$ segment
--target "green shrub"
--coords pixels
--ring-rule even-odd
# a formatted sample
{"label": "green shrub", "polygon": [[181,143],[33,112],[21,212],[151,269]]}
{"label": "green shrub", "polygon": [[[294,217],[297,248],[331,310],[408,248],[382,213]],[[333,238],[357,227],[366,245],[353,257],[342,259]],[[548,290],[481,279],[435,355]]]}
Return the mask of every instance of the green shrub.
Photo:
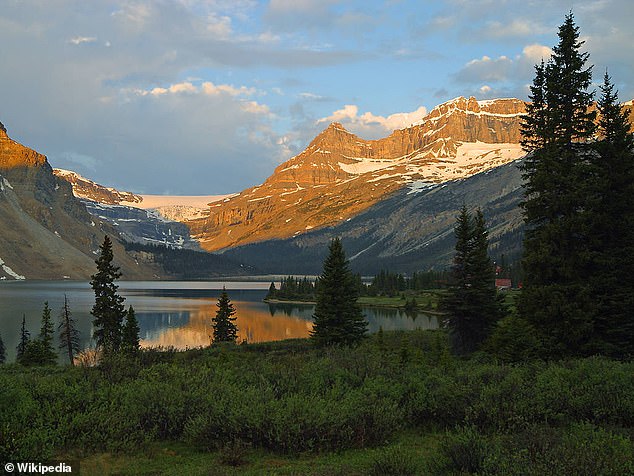
{"label": "green shrub", "polygon": [[434,474],[480,473],[485,467],[486,459],[491,458],[498,447],[490,440],[484,437],[480,431],[476,428],[471,426],[458,427],[453,431],[446,434],[440,446],[440,456],[434,461],[432,470]]}
{"label": "green shrub", "polygon": [[401,447],[393,447],[381,451],[374,459],[370,471],[370,475],[375,476],[412,476],[420,473],[417,463]]}

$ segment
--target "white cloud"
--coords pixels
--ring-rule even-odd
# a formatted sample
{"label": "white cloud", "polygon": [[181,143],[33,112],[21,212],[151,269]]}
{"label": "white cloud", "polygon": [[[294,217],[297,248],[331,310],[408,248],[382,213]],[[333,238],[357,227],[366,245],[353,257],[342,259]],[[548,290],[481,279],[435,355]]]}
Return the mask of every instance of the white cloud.
{"label": "white cloud", "polygon": [[532,44],[525,47],[522,52],[522,58],[531,61],[535,64],[539,63],[543,59],[545,62],[549,59],[553,52],[551,48],[549,47],[537,44]]}
{"label": "white cloud", "polygon": [[329,116],[318,120],[318,124],[333,122],[340,122],[347,128],[352,131],[367,138],[376,138],[383,137],[388,134],[397,129],[401,129],[419,121],[427,114],[427,110],[423,105],[413,112],[397,113],[386,116],[375,115],[371,112],[366,112],[360,115],[358,106],[354,105],[345,105],[343,108],[335,111]]}
{"label": "white cloud", "polygon": [[489,37],[494,38],[527,37],[544,34],[550,32],[551,28],[537,22],[525,19],[512,19],[514,20],[504,22],[498,21],[488,21],[482,31]]}
{"label": "white cloud", "polygon": [[253,114],[263,114],[267,115],[270,114],[270,110],[268,106],[263,104],[260,104],[255,101],[244,101],[240,103],[241,108],[246,112]]}
{"label": "white cloud", "polygon": [[483,95],[486,95],[492,91],[492,89],[491,87],[487,85],[484,85],[479,88],[479,92]]}
{"label": "white cloud", "polygon": [[202,92],[208,95],[227,94],[231,96],[250,96],[256,94],[256,89],[251,87],[250,89],[245,86],[241,86],[237,88],[232,85],[224,84],[216,85],[211,82],[203,82],[201,86]]}
{"label": "white cloud", "polygon": [[455,79],[459,82],[464,83],[499,83],[507,81],[516,81],[525,82],[533,75],[533,67],[543,59],[547,61],[552,53],[551,48],[538,44],[530,44],[523,48],[521,54],[516,55],[513,59],[504,55],[494,58],[485,55],[478,59],[474,59],[466,63],[464,67],[455,75]]}
{"label": "white cloud", "polygon": [[[241,86],[237,87],[227,84],[215,84],[209,81],[202,82],[200,86],[196,86],[190,81],[187,81],[173,84],[167,87],[156,87],[148,90],[138,89],[132,91],[139,96],[151,96],[158,97],[170,94],[203,94],[209,96],[214,96],[225,95],[233,97],[242,96],[250,96],[256,94],[256,89],[252,87]],[[122,93],[128,93],[129,89],[123,89]]]}
{"label": "white cloud", "polygon": [[74,45],[79,45],[85,43],[92,43],[97,41],[97,37],[85,37],[80,36],[69,39],[68,42]]}

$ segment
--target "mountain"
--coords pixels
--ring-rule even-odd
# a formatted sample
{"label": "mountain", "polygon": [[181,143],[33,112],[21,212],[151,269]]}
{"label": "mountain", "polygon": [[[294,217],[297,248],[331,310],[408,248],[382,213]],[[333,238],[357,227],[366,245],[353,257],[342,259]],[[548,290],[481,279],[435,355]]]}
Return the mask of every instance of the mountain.
{"label": "mountain", "polygon": [[[9,138],[5,126],[0,124],[0,232],[0,279],[87,279],[95,268],[94,262],[105,233],[117,236],[109,226],[91,216],[81,202],[74,197],[70,185],[55,176],[45,156]],[[115,239],[115,252],[118,263],[128,279],[153,277],[160,270],[152,265],[141,265],[125,252]]]}
{"label": "mountain", "polygon": [[200,250],[198,242],[191,239],[189,229],[183,222],[208,215],[209,203],[225,199],[228,195],[210,196],[169,196],[136,194],[101,185],[72,171],[60,169],[52,169],[56,176],[71,184],[74,195],[82,201],[90,214],[111,224],[125,241],[146,244],[163,244],[172,247]]}
{"label": "mountain", "polygon": [[298,236],[314,229],[336,225],[354,217],[403,188],[419,189],[472,175],[508,163],[524,155],[519,143],[521,115],[525,112],[525,103],[516,99],[481,101],[460,97],[436,107],[420,122],[404,129],[395,131],[384,139],[366,141],[345,130],[341,124],[333,123],[317,136],[303,152],[279,166],[263,184],[250,188],[235,196],[210,206],[209,216],[188,222],[192,235],[204,249],[212,251],[230,248],[260,241]]}
{"label": "mountain", "polygon": [[520,160],[466,178],[417,189],[403,188],[350,219],[336,225],[308,232],[292,238],[263,241],[226,250],[223,254],[231,259],[248,262],[263,272],[273,274],[320,274],[328,245],[333,236],[341,237],[353,271],[368,275],[375,274],[384,269],[408,273],[430,269],[444,269],[450,266],[454,253],[455,241],[453,231],[458,210],[463,203],[482,209],[488,224],[492,256],[499,259],[503,254],[508,261],[520,257],[523,223],[519,203],[523,196],[521,173],[518,168]]}

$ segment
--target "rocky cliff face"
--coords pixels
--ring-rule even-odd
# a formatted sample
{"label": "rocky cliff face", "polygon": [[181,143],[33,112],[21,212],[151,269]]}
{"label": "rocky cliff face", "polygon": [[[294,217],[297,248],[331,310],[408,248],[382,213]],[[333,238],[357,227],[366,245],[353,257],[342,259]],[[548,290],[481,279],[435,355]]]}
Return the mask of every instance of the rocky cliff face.
{"label": "rocky cliff face", "polygon": [[218,250],[263,240],[296,236],[312,229],[337,224],[349,219],[403,187],[418,188],[469,176],[512,161],[524,155],[519,143],[520,116],[525,110],[524,102],[514,99],[502,99],[490,101],[478,101],[461,97],[438,106],[420,122],[380,140],[366,141],[347,131],[339,123],[333,123],[312,141],[306,150],[278,167],[262,185],[248,189],[236,196],[211,205],[209,217],[189,222],[193,235],[206,250]]}
{"label": "rocky cliff face", "polygon": [[53,171],[56,176],[61,178],[72,185],[73,192],[76,197],[83,199],[91,200],[98,203],[114,205],[123,202],[138,203],[142,202],[142,197],[131,192],[121,191],[115,189],[102,186],[90,180],[83,177],[75,172],[61,169],[54,169]]}
{"label": "rocky cliff face", "polygon": [[[10,139],[4,126],[0,130],[0,230],[0,279],[86,279],[94,272],[96,253],[105,233],[116,236],[116,231],[90,216],[81,202],[74,197],[70,184],[55,177],[45,156]],[[149,268],[140,266],[123,251],[122,247],[116,244],[115,254],[125,276],[129,279],[150,277],[155,273]]]}

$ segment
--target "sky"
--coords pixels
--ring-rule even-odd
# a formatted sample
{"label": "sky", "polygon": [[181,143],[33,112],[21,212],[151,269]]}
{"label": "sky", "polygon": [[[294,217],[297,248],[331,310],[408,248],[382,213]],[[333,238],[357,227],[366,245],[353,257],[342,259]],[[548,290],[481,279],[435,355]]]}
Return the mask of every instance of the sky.
{"label": "sky", "polygon": [[557,40],[557,29],[572,10],[598,86],[607,67],[622,101],[634,99],[634,3],[630,0],[362,0],[356,1],[319,0],[0,0],[0,120],[14,139],[48,156],[51,166],[73,170],[104,185],[145,194],[213,195],[237,192],[264,181],[279,164],[300,152],[333,120],[365,139],[377,139],[419,120],[435,106],[458,96],[482,98],[515,97],[526,100],[535,64],[548,57]]}

